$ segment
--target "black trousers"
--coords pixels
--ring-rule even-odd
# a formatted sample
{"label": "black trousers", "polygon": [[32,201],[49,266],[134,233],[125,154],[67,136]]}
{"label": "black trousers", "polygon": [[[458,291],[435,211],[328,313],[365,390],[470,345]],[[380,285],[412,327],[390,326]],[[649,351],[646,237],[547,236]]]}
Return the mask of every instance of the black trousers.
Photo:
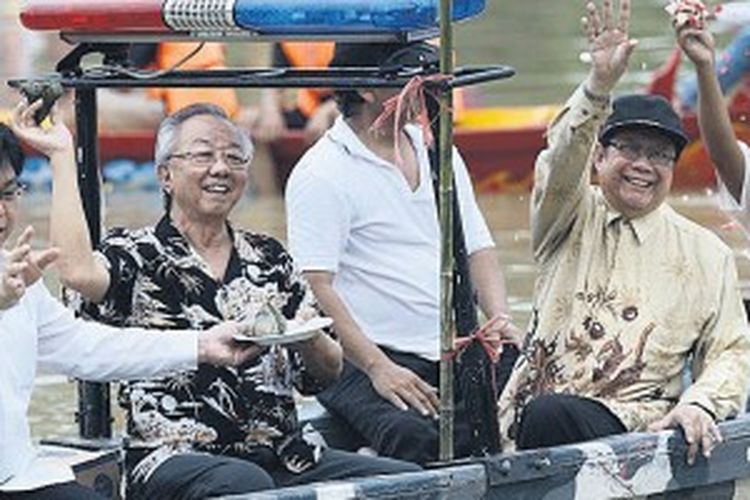
{"label": "black trousers", "polygon": [[548,394],[533,399],[524,409],[521,416],[516,443],[518,449],[531,449],[583,442],[608,436],[628,432],[623,423],[605,406],[598,401],[572,395]]}
{"label": "black trousers", "polygon": [[420,467],[411,463],[380,457],[371,457],[333,449],[325,449],[319,463],[311,469],[300,474],[292,474],[279,465],[270,467],[267,464],[263,467],[252,462],[237,458],[199,453],[178,455],[167,460],[156,469],[145,484],[132,484],[127,495],[129,500],[148,500],[159,499],[182,500],[195,500],[211,497],[247,493],[281,487],[291,486],[326,480],[336,480],[380,474],[390,474],[420,471]]}
{"label": "black trousers", "polygon": [[[439,433],[436,420],[423,416],[411,408],[405,411],[396,407],[376,392],[368,376],[346,361],[341,377],[318,395],[318,399],[327,410],[345,419],[380,455],[392,457],[424,465],[438,459]],[[413,354],[394,351],[382,348],[388,357],[399,365],[408,368],[433,387],[439,387],[439,364]],[[456,393],[454,428],[454,455],[459,458],[471,454],[472,436],[462,395]],[[517,355],[517,350],[508,348],[503,351],[503,357],[496,367],[497,393],[502,390]]]}
{"label": "black trousers", "polygon": [[70,482],[52,485],[34,490],[19,492],[4,492],[0,491],[0,499],[5,500],[105,500],[105,497],[100,495],[94,491],[75,482]]}

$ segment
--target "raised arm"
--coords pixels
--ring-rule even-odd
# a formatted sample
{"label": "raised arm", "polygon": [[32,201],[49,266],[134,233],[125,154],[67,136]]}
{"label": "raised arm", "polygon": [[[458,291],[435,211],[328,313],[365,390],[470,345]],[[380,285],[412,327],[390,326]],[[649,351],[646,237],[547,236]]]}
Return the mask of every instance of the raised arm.
{"label": "raised arm", "polygon": [[745,159],[735,137],[727,108],[715,70],[715,45],[713,35],[704,27],[686,24],[676,27],[677,41],[682,50],[694,65],[698,84],[698,118],[702,139],[722,181],[731,195],[738,203],[742,203],[745,174]]}
{"label": "raised arm", "polygon": [[610,94],[624,73],[637,42],[629,38],[630,0],[621,0],[618,16],[614,14],[613,1],[605,0],[600,11],[592,1],[586,5],[587,14],[582,21],[591,57],[591,69],[586,80],[570,99],[548,130],[548,147],[538,156],[535,168],[535,182],[531,206],[532,246],[537,260],[544,260],[556,248],[575,220],[577,212],[588,192],[589,160],[599,127],[604,122],[609,111]]}
{"label": "raised arm", "polygon": [[79,193],[74,147],[70,132],[62,123],[56,110],[52,113],[52,127],[43,128],[35,124],[32,115],[41,103],[36,103],[30,106],[21,103],[14,110],[12,125],[14,133],[23,141],[49,157],[53,173],[53,185],[50,215],[50,236],[52,244],[60,250],[58,265],[61,279],[64,285],[79,292],[86,298],[95,302],[100,302],[109,286],[109,274],[104,264],[95,258],[92,247]]}

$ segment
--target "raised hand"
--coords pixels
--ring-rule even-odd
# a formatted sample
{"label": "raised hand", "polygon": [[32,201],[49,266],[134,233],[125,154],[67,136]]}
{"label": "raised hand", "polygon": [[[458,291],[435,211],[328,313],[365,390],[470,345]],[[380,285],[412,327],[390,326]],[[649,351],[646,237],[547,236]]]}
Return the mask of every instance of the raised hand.
{"label": "raised hand", "polygon": [[706,20],[712,18],[704,4],[697,0],[692,0],[688,2],[674,2],[670,4],[671,24],[675,30],[679,46],[696,67],[713,68],[715,53],[715,43],[713,35],[707,30]]}
{"label": "raised hand", "polygon": [[47,156],[52,156],[56,153],[73,149],[73,142],[71,134],[63,122],[56,104],[50,115],[51,126],[46,128],[39,125],[34,121],[34,114],[42,105],[42,101],[38,100],[29,106],[24,100],[18,104],[14,110],[10,124],[13,131],[20,139]]}
{"label": "raised hand", "polygon": [[35,283],[42,275],[45,268],[57,259],[60,251],[55,248],[39,251],[32,251],[30,243],[34,233],[33,228],[29,225],[17,239],[13,248],[6,252],[4,266],[0,272],[0,310],[5,309],[15,304],[23,295],[28,287]]}
{"label": "raised hand", "polygon": [[629,38],[630,6],[630,0],[621,0],[619,12],[616,21],[614,13],[613,0],[604,0],[600,12],[592,1],[586,5],[587,14],[582,20],[583,29],[587,36],[592,65],[591,71],[587,85],[590,92],[599,95],[608,95],[625,72],[631,55],[638,41]]}

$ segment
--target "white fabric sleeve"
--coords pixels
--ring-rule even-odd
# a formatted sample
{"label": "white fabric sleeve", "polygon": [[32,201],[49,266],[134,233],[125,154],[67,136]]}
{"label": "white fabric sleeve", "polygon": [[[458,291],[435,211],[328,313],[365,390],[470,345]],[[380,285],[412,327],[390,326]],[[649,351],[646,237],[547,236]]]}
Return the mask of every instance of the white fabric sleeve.
{"label": "white fabric sleeve", "polygon": [[737,141],[743,155],[745,162],[744,175],[740,203],[731,195],[718,174],[717,177],[717,183],[719,190],[719,195],[720,205],[723,210],[745,214],[750,206],[750,197],[748,192],[750,185],[750,147],[742,141]]}
{"label": "white fabric sleeve", "polygon": [[466,245],[468,256],[481,249],[494,247],[495,245],[485,220],[480,210],[475,197],[470,177],[465,164],[458,150],[454,147],[453,152],[453,158],[454,176],[456,184],[457,196],[460,206]]}
{"label": "white fabric sleeve", "polygon": [[146,378],[178,370],[195,369],[197,365],[197,333],[184,331],[149,331],[133,328],[119,329],[95,322],[77,319],[58,301],[52,297],[42,283],[38,283],[26,292],[34,295],[38,329],[38,363],[42,367],[78,378],[102,381],[119,379]]}
{"label": "white fabric sleeve", "polygon": [[347,241],[351,222],[351,209],[345,195],[327,180],[310,172],[307,166],[294,173],[287,186],[285,197],[287,213],[287,238],[289,250],[298,268],[302,271],[324,271],[337,272],[341,256]]}

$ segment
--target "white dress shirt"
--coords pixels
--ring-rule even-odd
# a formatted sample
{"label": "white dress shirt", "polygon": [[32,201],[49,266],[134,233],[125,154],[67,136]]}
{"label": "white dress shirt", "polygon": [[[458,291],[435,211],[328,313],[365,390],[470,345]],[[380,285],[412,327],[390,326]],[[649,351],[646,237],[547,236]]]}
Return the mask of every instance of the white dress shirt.
{"label": "white dress shirt", "polygon": [[139,329],[119,329],[74,318],[70,312],[51,296],[43,284],[39,282],[30,287],[18,303],[0,313],[0,491],[12,491],[36,489],[48,485],[74,480],[73,473],[67,465],[55,459],[39,457],[32,444],[27,417],[27,413],[37,368],[42,368],[78,378],[102,381],[152,376],[174,370],[195,369],[197,361],[197,333],[183,331],[161,332],[149,332]]}

